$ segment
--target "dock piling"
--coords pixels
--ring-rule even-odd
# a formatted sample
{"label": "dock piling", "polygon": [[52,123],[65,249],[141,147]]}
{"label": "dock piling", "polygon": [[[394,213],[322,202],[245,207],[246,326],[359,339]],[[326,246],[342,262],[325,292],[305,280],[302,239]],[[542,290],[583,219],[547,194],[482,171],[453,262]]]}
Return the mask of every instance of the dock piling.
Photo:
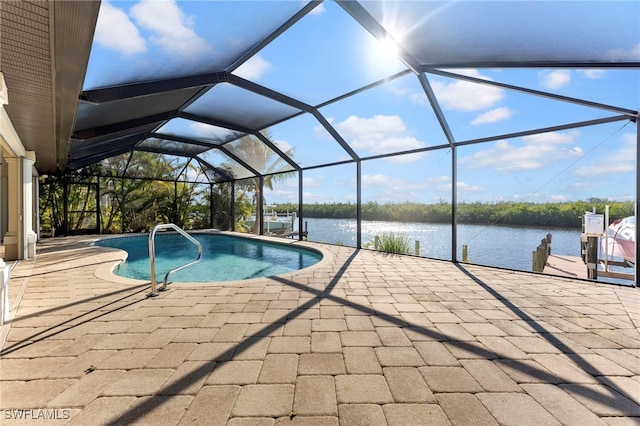
{"label": "dock piling", "polygon": [[598,237],[593,237],[589,236],[587,238],[585,258],[585,262],[587,266],[587,278],[591,280],[597,280],[598,272],[597,266],[598,264]]}
{"label": "dock piling", "polygon": [[543,272],[549,256],[551,255],[551,247],[552,235],[548,232],[545,237],[537,247],[532,253],[532,272]]}

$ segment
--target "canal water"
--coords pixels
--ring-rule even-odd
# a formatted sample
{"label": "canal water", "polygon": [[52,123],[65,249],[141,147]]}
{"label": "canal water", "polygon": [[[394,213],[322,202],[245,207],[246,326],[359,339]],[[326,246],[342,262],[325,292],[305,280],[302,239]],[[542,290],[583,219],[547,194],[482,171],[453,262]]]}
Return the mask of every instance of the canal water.
{"label": "canal water", "polygon": [[[467,245],[469,260],[475,264],[494,266],[526,271],[532,271],[532,253],[548,233],[552,234],[552,253],[560,255],[580,256],[580,229],[539,228],[487,225],[463,225],[458,225],[458,241],[457,254],[458,260],[462,260],[462,245]],[[362,243],[365,248],[368,242],[373,249],[374,236],[389,232],[409,238],[411,247],[414,247],[414,241],[419,241],[421,256],[451,261],[452,254],[451,241],[451,226],[443,224],[409,223],[396,222],[362,221]],[[356,247],[356,221],[351,219],[323,219],[309,218],[304,220],[307,226],[309,240]]]}

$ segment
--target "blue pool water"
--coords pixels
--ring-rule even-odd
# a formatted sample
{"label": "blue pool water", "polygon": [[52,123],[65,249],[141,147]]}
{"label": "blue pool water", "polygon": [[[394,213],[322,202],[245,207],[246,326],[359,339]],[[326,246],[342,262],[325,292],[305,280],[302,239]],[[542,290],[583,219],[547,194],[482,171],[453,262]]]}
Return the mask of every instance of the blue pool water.
{"label": "blue pool water", "polygon": [[[215,234],[192,234],[203,246],[203,256],[200,262],[170,276],[169,282],[203,282],[240,280],[277,275],[308,267],[320,261],[323,256],[319,253],[308,249],[238,237]],[[128,252],[128,259],[114,270],[115,274],[124,277],[145,280],[150,280],[150,268],[148,252],[148,235],[107,239],[96,242],[98,246],[119,248]],[[197,249],[194,244],[178,234],[156,234],[155,240],[156,268],[156,280],[161,283],[166,273],[170,270],[197,259]]]}

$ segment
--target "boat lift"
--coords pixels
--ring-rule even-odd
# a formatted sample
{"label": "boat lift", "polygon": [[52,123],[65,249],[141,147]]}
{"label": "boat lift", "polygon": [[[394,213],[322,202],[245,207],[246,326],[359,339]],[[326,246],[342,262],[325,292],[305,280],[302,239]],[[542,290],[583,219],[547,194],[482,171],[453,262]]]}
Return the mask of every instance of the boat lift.
{"label": "boat lift", "polygon": [[[620,233],[619,224],[622,220],[618,220],[611,224],[609,222],[609,207],[607,204],[604,215],[586,212],[583,219],[583,233],[581,237],[581,256],[588,269],[587,274],[588,278],[594,280],[599,276],[623,280],[628,280],[637,283],[637,271],[635,261],[635,245],[636,233],[634,216],[623,219],[629,228],[625,230],[624,238]],[[635,273],[628,273],[613,269],[614,267],[621,268],[634,268]],[[599,254],[603,254],[605,258],[600,258]]]}

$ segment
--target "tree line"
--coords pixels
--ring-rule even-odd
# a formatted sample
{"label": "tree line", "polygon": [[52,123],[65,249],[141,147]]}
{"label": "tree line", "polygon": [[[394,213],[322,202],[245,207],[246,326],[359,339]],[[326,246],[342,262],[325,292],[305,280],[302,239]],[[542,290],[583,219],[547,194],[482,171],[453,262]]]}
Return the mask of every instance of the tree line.
{"label": "tree line", "polygon": [[[224,163],[215,168],[204,169],[194,161],[137,150],[133,155],[121,154],[86,167],[77,173],[40,178],[40,227],[45,235],[54,235],[88,233],[115,233],[148,232],[155,224],[172,222],[184,229],[213,228],[227,230],[234,228],[242,232],[258,232],[262,222],[256,219],[252,230],[247,221],[256,210],[256,205],[264,200],[258,177],[236,180],[233,190],[230,182],[210,184],[204,175],[220,173],[234,176],[234,164]],[[264,188],[273,189],[273,183],[290,177],[289,165],[252,134],[238,140],[236,146],[245,161],[268,175],[261,180]],[[186,183],[186,177],[201,183]]]}
{"label": "tree line", "polygon": [[[132,156],[124,155],[116,156],[89,167],[81,174],[41,178],[40,193],[40,224],[43,231],[51,235],[91,232],[114,233],[145,232],[158,223],[172,222],[186,229],[216,228],[226,230],[233,228],[242,232],[259,232],[261,221],[249,221],[256,211],[257,204],[266,202],[258,177],[236,181],[233,191],[231,183],[187,183],[179,179],[181,175],[190,174],[197,182],[204,171],[193,164],[165,158],[149,152],[137,152]],[[610,206],[610,220],[634,215],[634,202],[591,198],[586,200],[560,203],[499,202],[495,203],[457,203],[457,223],[580,228],[585,211],[603,213],[606,205]],[[444,201],[428,204],[411,202],[397,203],[382,203],[371,201],[361,204],[363,220],[429,223],[451,223],[452,205]],[[289,178],[291,174],[281,160],[251,135],[241,140],[251,164],[260,164],[259,169],[270,173],[285,169],[284,173],[267,175],[263,180],[264,188],[273,189],[274,182]],[[302,216],[306,218],[355,218],[357,210],[355,203],[326,203],[322,204],[304,204]],[[298,211],[298,203],[275,204],[275,211]],[[223,164],[220,168],[232,174],[233,166]]]}
{"label": "tree line", "polygon": [[[458,203],[457,208],[457,222],[465,224],[488,224],[522,226],[577,228],[582,227],[582,218],[586,212],[592,212],[595,207],[597,213],[605,213],[605,205],[609,205],[609,215],[611,220],[634,215],[634,203],[630,201],[613,201],[593,198],[587,200],[558,203],[527,203],[523,202],[473,203]],[[362,204],[362,220],[379,221],[389,221],[423,223],[451,223],[452,204],[444,202],[426,204],[409,202],[399,203],[380,203],[372,201]],[[322,218],[343,219],[356,217],[356,205],[352,203],[326,203],[322,204],[303,204],[303,216],[307,218]],[[297,211],[297,203],[281,203],[274,206],[277,211]]]}

